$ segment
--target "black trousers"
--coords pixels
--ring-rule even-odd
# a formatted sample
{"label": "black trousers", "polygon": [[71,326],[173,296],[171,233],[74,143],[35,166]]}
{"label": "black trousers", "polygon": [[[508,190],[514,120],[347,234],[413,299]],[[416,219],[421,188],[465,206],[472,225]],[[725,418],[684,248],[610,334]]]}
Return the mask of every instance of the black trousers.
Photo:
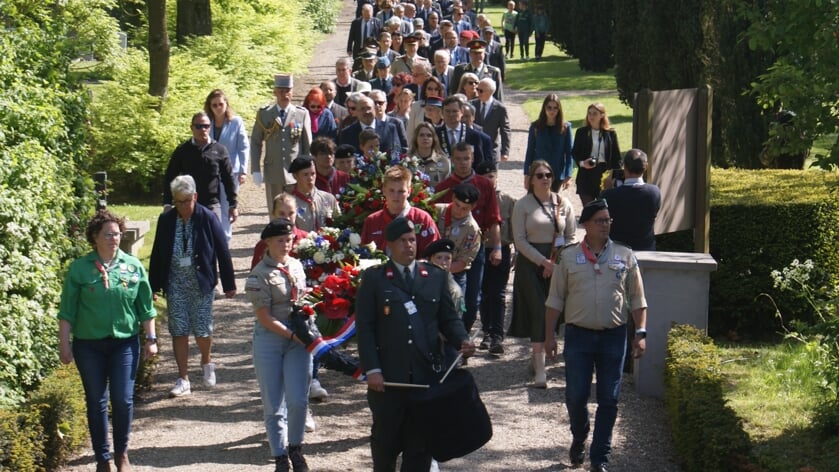
{"label": "black trousers", "polygon": [[401,472],[428,472],[432,458],[427,449],[427,441],[422,433],[420,426],[409,413],[411,389],[393,387],[387,387],[385,392],[367,391],[368,403],[373,415],[373,421],[371,437],[371,449],[374,467],[374,472],[391,472],[395,471],[397,457],[402,454]]}

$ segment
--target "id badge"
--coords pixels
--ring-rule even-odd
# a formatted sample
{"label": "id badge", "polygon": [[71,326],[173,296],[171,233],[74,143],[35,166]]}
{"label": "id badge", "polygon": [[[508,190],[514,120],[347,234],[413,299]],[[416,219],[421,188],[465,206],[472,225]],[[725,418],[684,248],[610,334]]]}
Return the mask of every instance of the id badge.
{"label": "id badge", "polygon": [[187,267],[191,266],[191,257],[182,257],[180,258],[179,259],[179,266],[182,267]]}
{"label": "id badge", "polygon": [[565,237],[563,236],[557,236],[555,239],[554,243],[554,247],[558,248],[564,246],[565,244]]}
{"label": "id badge", "polygon": [[409,316],[412,315],[416,314],[418,310],[414,302],[409,300],[410,301],[408,301],[404,303],[404,307],[405,307]]}

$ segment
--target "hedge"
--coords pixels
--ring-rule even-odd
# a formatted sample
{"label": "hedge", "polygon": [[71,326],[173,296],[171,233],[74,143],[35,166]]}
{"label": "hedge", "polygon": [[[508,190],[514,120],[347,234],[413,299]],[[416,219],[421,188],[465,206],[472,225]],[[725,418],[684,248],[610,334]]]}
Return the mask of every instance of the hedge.
{"label": "hedge", "polygon": [[720,368],[720,358],[717,350],[710,338],[697,328],[685,325],[676,325],[671,330],[668,337],[665,377],[665,403],[678,459],[686,472],[713,472],[725,470],[739,470],[738,465],[746,461],[750,448],[749,438],[742,427],[742,422],[724,400],[722,388],[724,381]]}
{"label": "hedge", "polygon": [[[793,259],[811,259],[829,275],[825,282],[839,283],[839,174],[819,171],[747,170],[730,170],[713,168],[711,176],[710,253],[718,263],[718,270],[711,274],[709,328],[712,335],[728,334],[734,337],[768,337],[781,331],[780,321],[775,317],[775,308],[764,294],[771,294],[781,312],[790,318],[810,322],[814,314],[810,306],[794,294],[774,289],[770,271],[788,266]],[[692,236],[684,233],[657,236],[658,250],[692,250]]]}

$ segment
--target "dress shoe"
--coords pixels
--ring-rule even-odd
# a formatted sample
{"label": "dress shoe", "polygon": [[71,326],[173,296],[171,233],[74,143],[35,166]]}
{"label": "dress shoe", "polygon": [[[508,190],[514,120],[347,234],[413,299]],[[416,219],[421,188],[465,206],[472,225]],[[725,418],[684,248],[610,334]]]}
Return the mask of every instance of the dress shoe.
{"label": "dress shoe", "polygon": [[478,347],[479,350],[488,350],[491,344],[492,338],[490,334],[485,334],[483,338]]}
{"label": "dress shoe", "polygon": [[495,355],[500,355],[504,353],[504,348],[502,344],[502,340],[500,336],[492,336],[489,347],[489,353]]}
{"label": "dress shoe", "polygon": [[606,465],[607,464],[592,464],[591,469],[590,467],[590,472],[608,472]]}
{"label": "dress shoe", "polygon": [[573,441],[569,450],[569,456],[571,463],[572,467],[578,467],[582,465],[584,461],[585,455],[585,440],[580,441]]}

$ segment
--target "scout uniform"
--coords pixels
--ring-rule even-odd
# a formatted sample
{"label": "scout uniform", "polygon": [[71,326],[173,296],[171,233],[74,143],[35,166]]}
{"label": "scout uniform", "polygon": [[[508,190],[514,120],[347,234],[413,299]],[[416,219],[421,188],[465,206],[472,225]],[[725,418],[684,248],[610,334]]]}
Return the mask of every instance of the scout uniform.
{"label": "scout uniform", "polygon": [[[333,217],[341,213],[336,199],[331,193],[320,190],[314,186],[309,194],[302,193],[296,185],[291,192],[295,198],[297,210],[295,222],[296,227],[307,232],[316,231],[323,227],[331,224]],[[314,169],[314,161],[308,156],[294,158],[288,169],[289,173],[293,175],[302,170],[310,168]]]}
{"label": "scout uniform", "polygon": [[[451,204],[437,204],[438,218],[437,224],[441,237],[450,239],[454,242],[453,261],[460,261],[465,263],[464,271],[468,271],[481,246],[481,230],[471,213],[466,217],[459,220],[453,220],[451,213]],[[479,193],[474,186],[467,184],[457,185],[453,190],[455,198],[464,203],[473,204],[477,201]]]}
{"label": "scout uniform", "polygon": [[433,152],[432,156],[426,160],[421,160],[418,166],[418,169],[425,174],[429,176],[428,186],[435,187],[450,175],[451,171],[451,162],[447,156],[437,152]]}
{"label": "scout uniform", "polygon": [[[266,188],[267,207],[270,214],[274,197],[282,192],[286,185],[293,183],[293,179],[286,173],[286,169],[293,159],[301,155],[308,155],[312,138],[310,113],[303,107],[290,104],[283,110],[275,103],[261,108],[257,114],[251,137],[250,146],[251,173],[261,172]],[[293,88],[292,75],[277,74],[274,81],[274,88]],[[262,163],[263,149],[265,158]]]}

